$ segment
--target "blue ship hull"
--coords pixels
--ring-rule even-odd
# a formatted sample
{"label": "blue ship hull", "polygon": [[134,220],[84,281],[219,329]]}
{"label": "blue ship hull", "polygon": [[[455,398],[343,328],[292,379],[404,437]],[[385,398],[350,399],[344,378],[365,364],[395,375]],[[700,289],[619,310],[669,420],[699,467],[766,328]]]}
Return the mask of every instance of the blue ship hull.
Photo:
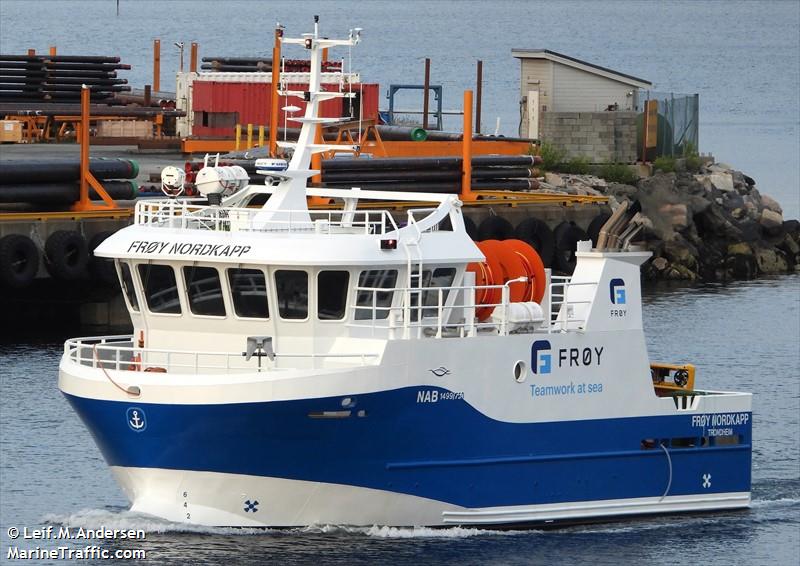
{"label": "blue ship hull", "polygon": [[[354,486],[426,498],[466,508],[530,505],[751,491],[751,414],[732,426],[736,442],[721,443],[693,425],[691,415],[660,416],[537,423],[507,423],[488,418],[462,399],[436,404],[417,403],[418,387],[353,396],[351,407],[343,410],[340,397],[252,403],[190,405],[142,404],[91,399],[65,394],[69,401],[89,428],[109,465],[121,468],[147,468],[244,475]],[[142,428],[135,430],[129,422],[131,408],[141,415]]]}

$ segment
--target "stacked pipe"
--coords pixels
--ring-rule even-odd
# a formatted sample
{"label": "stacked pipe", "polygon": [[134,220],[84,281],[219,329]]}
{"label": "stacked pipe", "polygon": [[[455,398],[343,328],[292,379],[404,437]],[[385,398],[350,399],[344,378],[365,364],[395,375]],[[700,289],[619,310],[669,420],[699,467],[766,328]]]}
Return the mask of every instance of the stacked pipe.
{"label": "stacked pipe", "polygon": [[[48,102],[44,104],[33,105],[29,102],[0,102],[0,115],[13,114],[19,116],[81,116],[81,108],[79,103]],[[111,107],[99,104],[92,104],[89,111],[91,116],[102,115],[108,116],[145,118],[160,115],[166,117],[176,117],[185,116],[186,112],[182,110],[166,110],[155,107],[125,107],[117,106]]]}
{"label": "stacked pipe", "polygon": [[[219,72],[272,72],[272,58],[248,57],[202,57],[201,70]],[[290,73],[295,72],[311,72],[310,60],[294,59],[284,59],[282,71]],[[342,61],[322,61],[322,72],[342,72]]]}
{"label": "stacked pipe", "polygon": [[113,98],[116,93],[130,90],[126,79],[117,78],[117,70],[130,70],[130,65],[122,64],[119,57],[72,55],[49,56],[0,54],[0,101],[7,102],[34,101],[79,101],[82,84],[90,85],[92,100],[96,102],[106,102]]}
{"label": "stacked pipe", "polygon": [[[66,159],[25,160],[0,160],[0,205],[21,204],[32,205],[41,210],[53,210],[79,201],[80,159]],[[90,163],[90,171],[101,183],[111,198],[121,200],[135,199],[138,193],[137,183],[132,180],[138,176],[139,168],[136,161],[119,158],[91,158]],[[90,197],[93,201],[102,199],[90,186]]]}
{"label": "stacked pipe", "polygon": [[[339,159],[327,159],[322,161],[321,171],[323,187],[348,189],[356,185],[365,190],[376,190],[445,193],[459,193],[461,189],[461,158],[451,157],[432,158]],[[539,171],[532,167],[541,162],[538,156],[523,155],[515,156],[488,155],[472,157],[472,188],[478,190],[536,190],[539,186],[535,177]],[[255,160],[242,157],[221,157],[219,164],[226,166],[237,165],[242,167],[250,174],[251,184],[264,184],[264,176],[256,173]],[[203,166],[203,161],[190,161],[185,164],[187,190],[191,193],[195,175]]]}
{"label": "stacked pipe", "polygon": [[[346,188],[358,186],[365,190],[377,190],[445,193],[457,193],[461,192],[462,159],[457,157],[440,157],[434,158],[338,159],[324,160],[322,164],[322,181],[325,187]],[[539,185],[535,178],[537,171],[532,167],[541,161],[538,156],[524,155],[513,156],[495,155],[481,155],[472,157],[472,176],[471,189],[476,190],[502,190],[521,191],[538,189]]]}

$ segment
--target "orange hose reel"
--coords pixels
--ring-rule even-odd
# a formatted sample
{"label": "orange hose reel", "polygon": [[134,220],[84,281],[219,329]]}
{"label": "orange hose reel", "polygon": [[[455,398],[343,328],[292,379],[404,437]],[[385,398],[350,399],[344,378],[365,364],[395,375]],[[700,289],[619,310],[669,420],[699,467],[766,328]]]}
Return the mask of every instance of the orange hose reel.
{"label": "orange hose reel", "polygon": [[[510,302],[526,302],[531,301],[540,302],[544,294],[546,281],[543,263],[537,252],[528,244],[519,240],[488,240],[475,243],[486,258],[484,262],[469,263],[466,270],[475,273],[475,286],[502,285],[510,280],[525,277],[527,282],[509,284]],[[476,297],[476,305],[493,305],[499,303],[502,298],[501,288],[477,290]],[[483,322],[491,316],[495,306],[476,307],[476,315],[479,321]]]}

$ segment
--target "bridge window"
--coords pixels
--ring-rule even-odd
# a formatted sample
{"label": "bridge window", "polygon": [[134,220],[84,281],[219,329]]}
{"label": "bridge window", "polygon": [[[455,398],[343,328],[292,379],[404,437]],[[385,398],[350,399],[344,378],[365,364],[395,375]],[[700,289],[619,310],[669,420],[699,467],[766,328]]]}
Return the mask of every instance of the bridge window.
{"label": "bridge window", "polygon": [[120,262],[121,284],[123,290],[133,311],[139,311],[138,299],[136,293],[133,282],[132,274],[129,265],[123,262]]}
{"label": "bridge window", "polygon": [[[433,272],[431,277],[430,272],[423,272],[424,287],[451,287],[455,278],[456,268],[436,268]],[[439,303],[439,290],[435,291],[427,291],[423,293],[423,305],[437,307]],[[433,317],[437,316],[437,308],[432,309],[423,309],[423,317]],[[442,291],[442,307],[446,304],[449,291]]]}
{"label": "bridge window", "polygon": [[234,310],[237,316],[245,318],[254,318],[269,319],[269,313],[265,273],[256,269],[228,269],[228,279],[231,291]]}
{"label": "bridge window", "polygon": [[349,279],[349,272],[345,271],[322,271],[318,274],[317,283],[317,302],[318,318],[321,320],[341,320],[345,317]]}
{"label": "bridge window", "polygon": [[[371,291],[358,291],[356,303],[357,308],[355,314],[355,320],[386,319],[389,315],[389,308],[392,304],[394,291],[380,291],[376,289],[395,289],[398,274],[397,270],[371,270],[361,272],[358,283],[359,288],[372,288],[377,290]],[[371,309],[376,306],[375,312]]]}
{"label": "bridge window", "polygon": [[177,314],[182,313],[174,270],[170,266],[153,264],[140,264],[138,268],[147,305],[150,311],[154,313]]}
{"label": "bridge window", "polygon": [[191,312],[197,315],[222,316],[226,314],[219,275],[216,269],[211,267],[188,266],[183,268],[184,280]]}
{"label": "bridge window", "polygon": [[280,317],[284,319],[306,319],[308,316],[308,275],[306,271],[292,270],[279,270],[275,272],[275,279],[278,302],[278,306]]}

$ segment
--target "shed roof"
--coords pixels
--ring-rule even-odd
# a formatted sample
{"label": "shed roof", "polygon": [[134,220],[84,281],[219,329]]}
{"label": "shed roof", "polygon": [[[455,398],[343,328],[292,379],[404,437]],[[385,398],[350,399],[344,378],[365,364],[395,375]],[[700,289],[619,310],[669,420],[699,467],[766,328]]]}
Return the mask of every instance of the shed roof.
{"label": "shed roof", "polygon": [[522,59],[544,59],[556,62],[633,86],[640,88],[648,88],[652,86],[652,83],[646,80],[622,73],[572,57],[546,49],[512,49],[512,56]]}

